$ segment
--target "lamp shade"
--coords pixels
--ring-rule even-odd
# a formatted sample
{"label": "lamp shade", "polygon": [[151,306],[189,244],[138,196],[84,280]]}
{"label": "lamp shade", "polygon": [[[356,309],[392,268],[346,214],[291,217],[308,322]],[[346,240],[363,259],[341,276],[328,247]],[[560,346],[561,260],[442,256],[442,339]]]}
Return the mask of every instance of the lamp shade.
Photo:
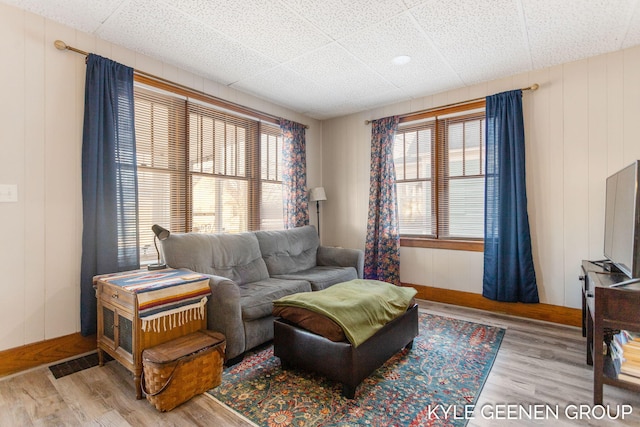
{"label": "lamp shade", "polygon": [[317,188],[312,188],[310,191],[310,201],[323,201],[327,200],[324,188],[322,187],[315,187]]}
{"label": "lamp shade", "polygon": [[152,230],[157,238],[162,241],[168,238],[170,234],[169,230],[165,229],[159,225],[155,224],[152,226]]}
{"label": "lamp shade", "polygon": [[151,227],[154,234],[154,246],[157,253],[157,263],[153,264],[150,264],[147,266],[148,270],[160,270],[166,268],[166,264],[160,262],[160,252],[158,248],[156,240],[160,240],[162,241],[167,239],[170,234],[169,230],[168,230],[159,225],[155,224]]}

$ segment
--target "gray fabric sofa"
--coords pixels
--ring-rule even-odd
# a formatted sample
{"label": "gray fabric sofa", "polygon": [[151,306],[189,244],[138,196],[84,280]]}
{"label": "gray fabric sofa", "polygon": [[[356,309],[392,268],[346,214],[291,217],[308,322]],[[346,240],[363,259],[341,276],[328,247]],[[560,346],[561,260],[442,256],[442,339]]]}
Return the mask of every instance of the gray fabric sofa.
{"label": "gray fabric sofa", "polygon": [[234,234],[173,233],[161,243],[165,262],[171,268],[186,268],[209,276],[212,293],[208,303],[208,329],[223,333],[226,337],[226,360],[241,356],[247,350],[273,339],[272,301],[286,295],[323,289],[334,284],[363,277],[364,254],[362,250],[321,246],[315,229],[312,225],[286,230],[249,232]]}

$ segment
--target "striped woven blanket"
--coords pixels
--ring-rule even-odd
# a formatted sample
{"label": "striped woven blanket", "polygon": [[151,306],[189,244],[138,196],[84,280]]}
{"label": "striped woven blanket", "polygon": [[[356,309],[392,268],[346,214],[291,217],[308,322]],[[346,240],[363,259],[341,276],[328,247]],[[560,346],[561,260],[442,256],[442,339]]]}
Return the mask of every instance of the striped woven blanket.
{"label": "striped woven blanket", "polygon": [[204,275],[185,269],[169,269],[156,271],[140,271],[114,274],[107,277],[102,276],[101,279],[119,287],[128,292],[135,293],[137,297],[138,311],[143,330],[158,332],[182,325],[192,320],[203,319],[206,307],[207,296],[211,294],[208,277]]}

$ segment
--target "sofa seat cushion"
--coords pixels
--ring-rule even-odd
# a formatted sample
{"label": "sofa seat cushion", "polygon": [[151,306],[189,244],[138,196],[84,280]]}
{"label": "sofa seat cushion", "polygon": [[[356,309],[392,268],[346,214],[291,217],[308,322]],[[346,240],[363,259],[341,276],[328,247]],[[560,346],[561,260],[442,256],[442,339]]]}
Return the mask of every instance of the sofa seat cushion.
{"label": "sofa seat cushion", "polygon": [[316,291],[324,289],[335,284],[352,280],[357,279],[357,273],[354,267],[317,266],[312,268],[294,273],[280,275],[274,276],[275,278],[293,280],[304,280],[309,282],[313,291]]}
{"label": "sofa seat cushion", "polygon": [[270,278],[245,284],[239,286],[240,290],[240,303],[243,321],[250,321],[272,315],[273,306],[272,301],[291,294],[302,292],[310,292],[311,288],[309,282],[305,280],[284,280],[276,278]]}

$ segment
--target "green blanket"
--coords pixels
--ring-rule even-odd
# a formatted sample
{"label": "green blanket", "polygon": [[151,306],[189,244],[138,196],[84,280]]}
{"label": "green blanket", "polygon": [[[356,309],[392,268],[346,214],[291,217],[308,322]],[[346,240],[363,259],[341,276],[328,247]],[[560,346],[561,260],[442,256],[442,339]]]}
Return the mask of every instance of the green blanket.
{"label": "green blanket", "polygon": [[387,323],[406,311],[410,302],[417,292],[415,289],[392,285],[381,281],[357,279],[347,282],[337,284],[320,291],[299,293],[283,297],[273,302],[274,306],[290,306],[304,308],[325,315],[340,325],[351,344],[356,347],[373,335]]}

